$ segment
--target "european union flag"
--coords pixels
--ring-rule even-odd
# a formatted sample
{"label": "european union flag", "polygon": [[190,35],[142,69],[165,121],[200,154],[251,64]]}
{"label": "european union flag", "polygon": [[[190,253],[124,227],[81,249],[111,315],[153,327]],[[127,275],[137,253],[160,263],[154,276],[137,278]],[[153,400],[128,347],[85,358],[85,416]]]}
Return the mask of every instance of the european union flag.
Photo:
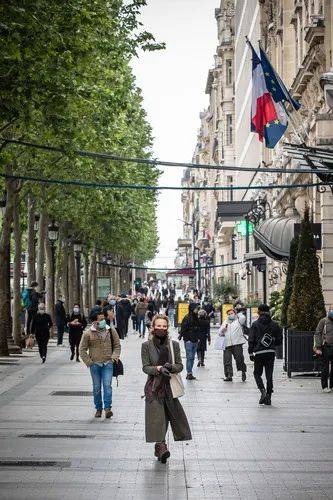
{"label": "european union flag", "polygon": [[290,103],[296,111],[302,106],[297,100],[293,99],[283,82],[272,66],[264,50],[260,47],[260,56],[266,82],[267,88],[271,94],[275,102],[282,102],[286,101]]}

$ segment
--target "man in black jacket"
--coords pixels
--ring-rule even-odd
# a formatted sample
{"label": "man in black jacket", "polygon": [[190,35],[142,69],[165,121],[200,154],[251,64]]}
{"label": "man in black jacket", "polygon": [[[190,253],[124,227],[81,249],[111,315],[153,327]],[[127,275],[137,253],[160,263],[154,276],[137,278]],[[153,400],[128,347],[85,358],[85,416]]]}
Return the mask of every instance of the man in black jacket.
{"label": "man in black jacket", "polygon": [[124,333],[125,337],[127,337],[129,320],[131,316],[131,303],[129,299],[127,298],[125,293],[122,293],[120,297],[119,304],[122,306],[124,314]]}
{"label": "man in black jacket", "polygon": [[179,340],[183,339],[185,347],[186,355],[186,366],[187,374],[186,379],[195,381],[196,377],[194,377],[192,372],[200,334],[200,325],[197,313],[199,308],[198,304],[193,302],[189,304],[189,313],[184,318],[181,324]]}
{"label": "man in black jacket", "polygon": [[63,341],[63,336],[66,323],[66,317],[67,319],[66,312],[64,306],[64,301],[61,299],[59,297],[55,305],[55,320],[57,328],[57,345],[62,345]]}
{"label": "man in black jacket", "polygon": [[[252,323],[248,340],[248,350],[251,360],[254,361],[254,376],[257,386],[261,393],[259,404],[271,405],[271,395],[273,391],[273,375],[275,355],[275,348],[282,344],[282,330],[278,323],[271,319],[269,307],[267,304],[261,304],[258,308],[259,319]],[[263,370],[265,368],[267,385],[266,390],[262,378]]]}

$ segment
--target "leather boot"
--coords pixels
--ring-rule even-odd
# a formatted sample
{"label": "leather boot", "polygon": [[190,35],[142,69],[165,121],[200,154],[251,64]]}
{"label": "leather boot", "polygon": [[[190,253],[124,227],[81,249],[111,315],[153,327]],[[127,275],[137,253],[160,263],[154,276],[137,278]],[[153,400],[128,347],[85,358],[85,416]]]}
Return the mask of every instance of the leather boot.
{"label": "leather boot", "polygon": [[161,463],[165,464],[170,456],[170,453],[165,442],[160,442],[162,443],[156,443],[155,446],[155,455]]}
{"label": "leather boot", "polygon": [[261,397],[259,401],[259,404],[264,404],[267,396],[266,390],[264,389],[262,389],[261,392]]}

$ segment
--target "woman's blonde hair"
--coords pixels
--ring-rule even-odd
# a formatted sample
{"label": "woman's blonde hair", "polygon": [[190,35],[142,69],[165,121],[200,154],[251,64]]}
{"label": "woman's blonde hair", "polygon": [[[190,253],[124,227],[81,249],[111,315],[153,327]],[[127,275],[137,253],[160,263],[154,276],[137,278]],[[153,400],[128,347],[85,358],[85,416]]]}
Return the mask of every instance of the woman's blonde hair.
{"label": "woman's blonde hair", "polygon": [[158,313],[153,317],[151,325],[151,329],[152,331],[155,325],[155,322],[159,319],[165,320],[167,323],[169,329],[169,320],[168,316],[164,314],[160,314]]}

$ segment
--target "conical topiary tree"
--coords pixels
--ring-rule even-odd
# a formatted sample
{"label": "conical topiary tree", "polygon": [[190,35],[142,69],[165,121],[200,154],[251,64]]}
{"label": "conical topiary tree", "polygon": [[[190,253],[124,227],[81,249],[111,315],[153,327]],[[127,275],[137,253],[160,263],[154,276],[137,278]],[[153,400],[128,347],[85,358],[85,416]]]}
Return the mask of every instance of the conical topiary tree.
{"label": "conical topiary tree", "polygon": [[309,218],[309,207],[305,208],[304,218],[302,222],[294,274],[292,292],[290,302],[288,309],[288,324],[289,328],[302,331],[314,331],[320,319],[326,315],[325,306],[319,272],[318,261],[314,241],[313,234]]}
{"label": "conical topiary tree", "polygon": [[290,250],[288,266],[285,286],[283,300],[281,315],[281,323],[284,327],[288,326],[288,321],[287,317],[288,309],[292,293],[293,283],[293,278],[295,269],[297,252],[298,248],[299,241],[299,237],[297,234],[292,240],[290,244]]}

